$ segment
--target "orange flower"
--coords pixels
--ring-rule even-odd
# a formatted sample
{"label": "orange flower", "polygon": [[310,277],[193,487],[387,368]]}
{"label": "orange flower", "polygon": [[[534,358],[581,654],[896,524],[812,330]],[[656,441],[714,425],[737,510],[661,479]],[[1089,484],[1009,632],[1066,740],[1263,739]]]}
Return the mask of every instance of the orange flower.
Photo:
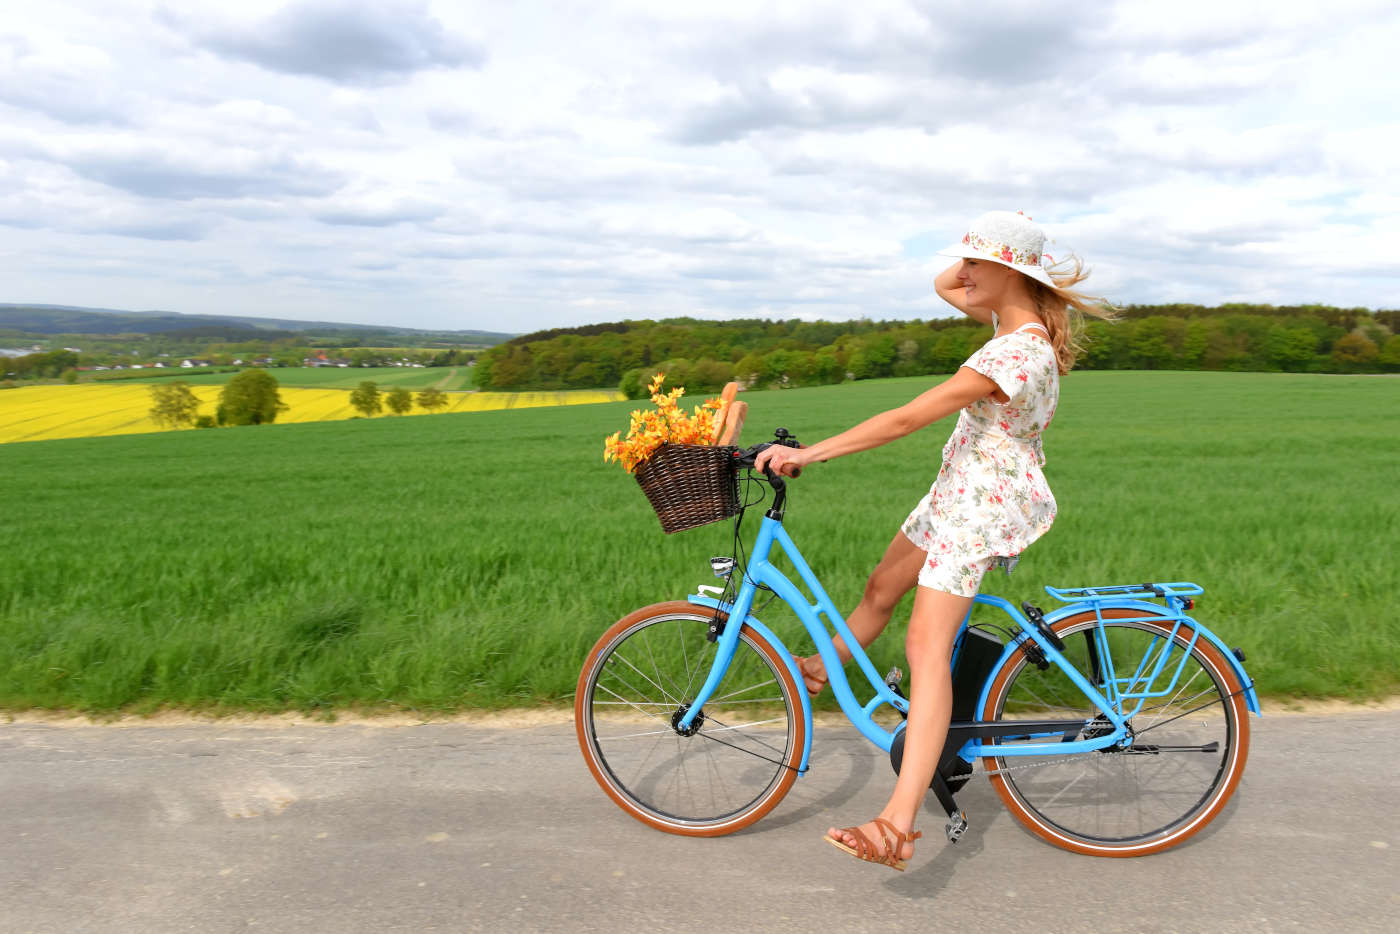
{"label": "orange flower", "polygon": [[721,398],[711,398],[688,413],[677,404],[684,393],[684,387],[676,387],[663,395],[664,373],[657,373],[648,387],[655,410],[636,410],[631,413],[626,439],[619,431],[607,437],[604,444],[604,461],[616,460],[630,474],[659,447],[666,443],[711,445],[727,404]]}

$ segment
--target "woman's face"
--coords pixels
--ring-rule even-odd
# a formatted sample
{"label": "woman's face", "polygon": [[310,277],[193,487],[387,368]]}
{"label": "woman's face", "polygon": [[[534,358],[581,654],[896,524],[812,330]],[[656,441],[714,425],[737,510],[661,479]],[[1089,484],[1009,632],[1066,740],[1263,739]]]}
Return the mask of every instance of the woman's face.
{"label": "woman's face", "polygon": [[1020,275],[1013,270],[999,263],[969,258],[964,258],[956,277],[964,289],[964,298],[971,305],[986,307],[995,307],[1002,303],[1011,276]]}

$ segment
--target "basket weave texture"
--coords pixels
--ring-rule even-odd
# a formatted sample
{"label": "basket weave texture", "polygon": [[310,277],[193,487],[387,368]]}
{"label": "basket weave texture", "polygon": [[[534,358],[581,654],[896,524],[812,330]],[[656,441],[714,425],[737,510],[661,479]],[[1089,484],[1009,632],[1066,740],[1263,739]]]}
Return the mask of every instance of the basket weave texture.
{"label": "basket weave texture", "polygon": [[645,461],[638,466],[634,475],[657,515],[664,532],[668,534],[709,524],[737,514],[740,508],[737,478],[732,455],[736,448],[731,446],[668,444],[661,446]]}

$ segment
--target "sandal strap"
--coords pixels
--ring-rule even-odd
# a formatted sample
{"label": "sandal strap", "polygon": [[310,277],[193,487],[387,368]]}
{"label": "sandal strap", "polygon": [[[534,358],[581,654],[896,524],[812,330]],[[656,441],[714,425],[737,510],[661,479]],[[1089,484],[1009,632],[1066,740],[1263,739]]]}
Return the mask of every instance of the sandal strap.
{"label": "sandal strap", "polygon": [[843,828],[842,832],[856,838],[856,856],[863,861],[877,862],[881,861],[874,856],[876,851],[873,843],[859,827]]}
{"label": "sandal strap", "polygon": [[922,837],[922,832],[903,833],[887,820],[877,817],[872,821],[880,831],[881,844],[878,848],[874,841],[858,827],[843,828],[842,833],[850,835],[856,840],[855,855],[861,860],[893,867],[903,859],[900,852],[904,843],[910,843]]}
{"label": "sandal strap", "polygon": [[877,817],[872,820],[880,829],[884,848],[883,858],[878,861],[886,865],[892,866],[903,859],[900,853],[905,842],[911,842],[915,837],[900,831],[891,823],[883,818]]}
{"label": "sandal strap", "polygon": [[897,842],[901,845],[906,842],[912,842],[922,837],[922,832],[911,832],[907,834],[900,831],[890,822],[882,818],[877,817],[872,821],[882,827],[882,834],[886,831],[894,836]]}

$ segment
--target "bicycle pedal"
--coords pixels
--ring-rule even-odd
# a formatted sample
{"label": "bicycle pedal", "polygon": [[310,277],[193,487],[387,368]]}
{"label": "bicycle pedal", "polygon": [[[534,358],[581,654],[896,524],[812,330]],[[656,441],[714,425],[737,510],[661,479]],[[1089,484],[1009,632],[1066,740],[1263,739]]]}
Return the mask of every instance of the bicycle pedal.
{"label": "bicycle pedal", "polygon": [[899,685],[902,681],[904,677],[903,670],[896,666],[891,669],[884,678],[884,682],[886,686],[897,693],[901,693],[899,690]]}
{"label": "bicycle pedal", "polygon": [[968,825],[967,819],[964,811],[959,810],[949,815],[947,823],[945,827],[945,833],[950,843],[957,843],[967,829]]}

